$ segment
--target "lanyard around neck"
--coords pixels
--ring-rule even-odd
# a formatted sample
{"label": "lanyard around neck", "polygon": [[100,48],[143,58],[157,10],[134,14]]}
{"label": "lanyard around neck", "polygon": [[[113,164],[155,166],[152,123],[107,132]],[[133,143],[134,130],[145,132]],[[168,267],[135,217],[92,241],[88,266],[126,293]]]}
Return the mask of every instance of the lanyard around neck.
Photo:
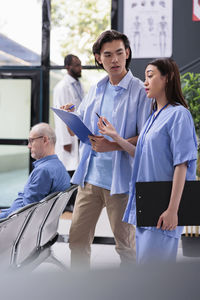
{"label": "lanyard around neck", "polygon": [[[143,147],[145,137],[148,132],[152,126],[155,121],[163,110],[168,106],[169,102],[167,102],[167,104],[162,107],[162,110],[161,108],[155,117],[154,115],[154,118],[153,116],[155,112],[156,110],[153,111],[146,126],[141,139],[142,145]],[[153,118],[153,119],[152,121],[152,116]]]}

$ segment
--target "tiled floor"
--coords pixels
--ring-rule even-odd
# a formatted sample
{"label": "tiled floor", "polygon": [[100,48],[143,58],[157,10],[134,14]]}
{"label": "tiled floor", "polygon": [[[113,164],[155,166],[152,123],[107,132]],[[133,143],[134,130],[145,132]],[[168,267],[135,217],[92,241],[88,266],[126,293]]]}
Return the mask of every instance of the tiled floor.
{"label": "tiled floor", "polygon": [[[93,244],[92,247],[91,264],[91,268],[94,269],[118,268],[120,263],[119,257],[115,250],[115,246],[111,245]],[[62,263],[65,267],[70,268],[70,252],[68,243],[57,242],[51,247],[52,251],[52,256]],[[104,209],[97,224],[95,236],[101,236],[112,237],[113,235],[109,223],[105,209]],[[67,235],[69,231],[70,223],[71,225],[71,220],[64,219],[60,219],[59,227],[58,230],[59,234],[63,235]],[[183,256],[181,242],[180,242],[178,250],[177,262],[182,262],[198,260],[195,258],[191,258]],[[40,265],[37,269],[37,271],[49,269],[50,270],[55,270],[59,268],[51,262],[50,264],[48,259]]]}

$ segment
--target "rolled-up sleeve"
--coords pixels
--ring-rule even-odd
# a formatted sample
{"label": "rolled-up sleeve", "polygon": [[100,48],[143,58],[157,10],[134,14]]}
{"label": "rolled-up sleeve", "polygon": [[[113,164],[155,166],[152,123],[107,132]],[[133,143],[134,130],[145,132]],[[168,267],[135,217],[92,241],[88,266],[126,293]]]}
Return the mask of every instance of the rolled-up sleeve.
{"label": "rolled-up sleeve", "polygon": [[169,131],[171,139],[170,146],[173,158],[173,165],[175,166],[182,163],[187,162],[189,167],[191,161],[196,160],[197,158],[197,142],[196,135],[192,118],[189,111],[185,110],[180,110],[177,114],[171,127]]}

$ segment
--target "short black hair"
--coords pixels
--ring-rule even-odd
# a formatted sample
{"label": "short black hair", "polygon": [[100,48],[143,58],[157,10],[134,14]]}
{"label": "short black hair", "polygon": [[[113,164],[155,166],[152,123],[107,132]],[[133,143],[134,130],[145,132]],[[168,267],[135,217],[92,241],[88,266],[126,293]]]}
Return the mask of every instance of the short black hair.
{"label": "short black hair", "polygon": [[[132,53],[130,46],[130,43],[128,37],[124,34],[115,30],[108,30],[102,33],[94,44],[92,50],[94,55],[97,54],[101,55],[100,54],[101,49],[104,43],[111,42],[114,40],[122,40],[124,44],[125,48],[125,49],[129,49],[130,51],[129,57],[126,60],[126,67],[127,71],[129,67],[131,61]],[[103,65],[98,62],[95,57],[95,64],[100,67],[103,68]]]}
{"label": "short black hair", "polygon": [[77,56],[72,54],[69,54],[65,56],[64,61],[64,66],[70,66],[72,64],[73,58],[79,58]]}

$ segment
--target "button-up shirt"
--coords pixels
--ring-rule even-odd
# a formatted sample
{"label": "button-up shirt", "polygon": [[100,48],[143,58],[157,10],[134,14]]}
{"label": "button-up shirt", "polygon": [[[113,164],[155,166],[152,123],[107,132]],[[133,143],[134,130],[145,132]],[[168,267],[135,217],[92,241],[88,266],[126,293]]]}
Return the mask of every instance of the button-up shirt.
{"label": "button-up shirt", "polygon": [[14,211],[31,203],[38,202],[48,195],[54,192],[59,191],[63,191],[67,189],[70,185],[70,179],[69,175],[61,161],[58,159],[57,155],[50,155],[35,161],[33,164],[34,168],[30,175],[26,184],[24,188],[23,192],[19,192],[17,197],[10,208],[6,209],[2,209],[2,211],[0,214],[0,218],[5,218]]}
{"label": "button-up shirt", "polygon": [[[147,98],[143,83],[132,75],[131,71],[128,72],[116,87],[117,91],[114,101],[114,106],[112,114],[113,125],[116,129],[119,135],[126,139],[136,136],[140,133],[142,127],[150,114],[151,100]],[[90,89],[88,94],[79,106],[78,113],[84,123],[94,134],[98,134],[97,117],[95,113],[100,111],[102,101],[109,77],[107,76]],[[133,159],[126,151],[112,151],[112,172],[111,195],[113,194],[128,193],[129,189],[129,183],[131,175]],[[81,142],[80,145],[80,162],[71,182],[84,186],[85,178],[87,174],[89,164],[92,151],[91,145],[85,144]]]}

